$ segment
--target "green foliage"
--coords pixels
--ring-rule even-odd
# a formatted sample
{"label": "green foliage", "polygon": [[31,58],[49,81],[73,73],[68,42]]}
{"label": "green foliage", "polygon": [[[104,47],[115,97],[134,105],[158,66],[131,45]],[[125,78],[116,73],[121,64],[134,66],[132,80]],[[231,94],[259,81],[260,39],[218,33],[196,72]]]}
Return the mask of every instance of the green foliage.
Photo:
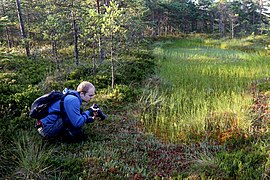
{"label": "green foliage", "polygon": [[176,47],[187,48],[196,46],[200,47],[198,46],[203,46],[204,44],[204,38],[200,37],[196,38],[192,37],[194,38],[184,38],[179,41],[175,42],[176,41],[166,41],[163,45],[162,43],[162,47],[167,48],[178,48]]}
{"label": "green foliage", "polygon": [[128,84],[140,83],[150,75],[154,73],[156,66],[156,65],[153,59],[154,58],[149,55],[143,54],[138,54],[137,56],[133,57],[127,56],[129,57],[123,57],[123,59],[118,62],[119,64],[117,68],[116,80],[116,83],[130,85]]}
{"label": "green foliage", "polygon": [[122,34],[126,33],[126,30],[123,25],[128,18],[124,18],[124,12],[125,14],[124,8],[121,8],[117,2],[111,1],[109,6],[105,6],[105,12],[107,12],[103,14],[102,19],[103,22],[101,27],[101,31],[104,35],[109,37],[109,36],[113,34],[113,35],[118,34]]}
{"label": "green foliage", "polygon": [[101,89],[106,88],[111,85],[111,82],[109,73],[104,72],[103,74],[102,72],[100,73],[95,76],[94,76],[90,79],[95,85],[96,87]]}
{"label": "green foliage", "polygon": [[[1,66],[3,70],[0,77],[2,83],[3,81],[4,84],[5,80],[11,81],[8,83],[15,83],[16,81],[16,84],[20,83],[27,87],[28,84],[32,84],[34,85],[38,83],[43,79],[45,75],[51,72],[54,68],[54,66],[50,60],[41,60],[33,61],[23,57],[11,55],[7,55],[1,54],[2,59],[0,63],[0,68]],[[8,76],[11,70],[13,72]],[[7,76],[9,77],[4,77]],[[8,78],[10,79],[5,79]]]}
{"label": "green foliage", "polygon": [[0,20],[0,29],[1,27],[0,31],[2,31],[2,28],[6,26],[9,21],[7,16],[3,16],[5,17],[1,17]]}
{"label": "green foliage", "polygon": [[73,79],[82,80],[80,79],[87,75],[91,74],[91,72],[92,72],[90,68],[84,67],[79,67],[77,68],[71,72],[69,73],[68,78],[68,79],[72,79],[75,80]]}
{"label": "green foliage", "polygon": [[107,97],[105,98],[110,101],[117,102],[131,102],[135,100],[138,94],[136,90],[133,89],[133,87],[122,84],[118,85],[116,85],[114,89],[108,88],[109,89],[104,89],[100,91],[99,90],[99,94],[104,94],[102,95]]}
{"label": "green foliage", "polygon": [[[12,157],[13,153],[10,151],[11,147],[7,145],[2,145],[3,142],[2,141],[0,137],[0,145],[1,143],[0,148],[1,146],[0,151],[0,169],[1,171],[0,178],[4,178],[5,176],[10,174],[10,172],[12,172],[14,170],[15,166],[14,162],[11,157]],[[0,135],[1,137],[1,133]]]}
{"label": "green foliage", "polygon": [[[119,58],[115,66],[116,70],[115,81],[118,85],[122,84],[127,86],[140,84],[145,78],[154,73],[156,66],[154,59],[150,52],[146,51],[140,51],[142,52],[132,53],[128,55],[124,55]],[[75,88],[79,81],[86,80],[90,81],[95,85],[96,89],[100,89],[107,88],[111,85],[111,75],[108,69],[111,65],[107,62],[98,66],[95,70],[91,67],[87,66],[80,66],[71,71],[67,76],[67,80],[64,85],[70,88]]]}
{"label": "green foliage", "polygon": [[253,145],[251,144],[245,148],[232,151],[233,152],[222,152],[217,154],[217,156],[218,166],[221,172],[223,172],[223,177],[226,178],[241,179],[246,179],[244,178],[248,177],[251,179],[261,179],[264,171],[264,165],[268,156],[268,154],[264,148],[260,147],[260,145]]}
{"label": "green foliage", "polygon": [[265,55],[267,54],[267,48],[266,48],[270,42],[269,36],[264,35],[260,35],[254,36],[255,35],[251,35],[249,36],[244,38],[234,39],[221,39],[217,40],[211,39],[213,40],[207,39],[206,42],[209,45],[213,45],[217,47],[219,47],[223,49],[230,49],[239,50],[244,52],[248,52],[260,54]]}
{"label": "green foliage", "polygon": [[267,176],[266,172],[268,167],[269,158],[268,155],[269,151],[267,143],[269,138],[266,137],[267,140],[258,141],[252,138],[244,139],[234,138],[230,140],[225,144],[221,146],[217,146],[212,144],[204,144],[196,145],[202,148],[196,148],[194,156],[194,162],[191,167],[188,173],[190,177],[194,176],[198,179],[246,179],[247,176],[251,179],[262,179]]}
{"label": "green foliage", "polygon": [[270,89],[270,81],[266,80],[258,82],[258,85],[257,86],[259,91],[265,92],[269,93]]}
{"label": "green foliage", "polygon": [[60,177],[66,179],[72,179],[78,177],[81,173],[81,168],[83,163],[83,159],[75,156],[72,155],[74,154],[64,154],[61,156],[58,155],[60,154],[54,154],[56,155],[52,155],[49,160],[48,163],[52,165],[52,167],[58,168],[57,169],[57,177]]}
{"label": "green foliage", "polygon": [[79,81],[86,80],[87,80],[93,83],[97,89],[108,88],[106,87],[110,86],[111,81],[110,80],[110,73],[104,69],[108,68],[108,64],[104,64],[104,65],[98,67],[95,71],[90,67],[86,66],[82,66],[78,67],[72,71],[68,74],[68,80],[65,84],[65,87],[72,87],[73,89],[77,86]]}
{"label": "green foliage", "polygon": [[1,138],[4,142],[10,137],[17,128],[22,129],[27,129],[34,124],[29,120],[28,115],[32,102],[38,97],[44,93],[41,90],[35,87],[39,83],[44,79],[46,75],[54,69],[54,65],[48,60],[38,59],[38,61],[33,61],[17,55],[15,54],[8,54],[1,53],[1,59],[0,66],[2,70],[0,74],[0,105],[0,119],[1,117],[0,125],[1,129],[0,132]]}
{"label": "green foliage", "polygon": [[64,87],[68,88],[69,89],[76,89],[78,85],[80,82],[79,80],[68,80],[64,83]]}

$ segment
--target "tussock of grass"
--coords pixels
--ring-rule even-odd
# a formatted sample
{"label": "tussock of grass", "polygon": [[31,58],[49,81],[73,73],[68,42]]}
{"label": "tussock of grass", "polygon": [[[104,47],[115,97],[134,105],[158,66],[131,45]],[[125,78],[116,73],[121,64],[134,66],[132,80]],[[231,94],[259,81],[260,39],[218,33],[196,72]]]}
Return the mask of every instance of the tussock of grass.
{"label": "tussock of grass", "polygon": [[12,153],[12,158],[14,161],[16,168],[13,174],[14,178],[31,179],[42,179],[50,177],[52,177],[53,173],[53,171],[57,169],[52,168],[52,164],[48,164],[49,160],[54,152],[52,147],[48,147],[46,143],[44,144],[37,136],[33,136],[33,134],[29,134],[29,132],[21,132],[14,136],[13,144],[13,148],[10,150]]}

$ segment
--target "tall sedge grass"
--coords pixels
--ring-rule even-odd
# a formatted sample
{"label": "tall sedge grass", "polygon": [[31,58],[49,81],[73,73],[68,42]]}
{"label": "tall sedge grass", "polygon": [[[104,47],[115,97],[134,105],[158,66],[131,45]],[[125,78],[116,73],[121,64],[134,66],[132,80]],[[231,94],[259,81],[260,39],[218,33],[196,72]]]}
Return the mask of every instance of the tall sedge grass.
{"label": "tall sedge grass", "polygon": [[49,160],[53,154],[54,152],[54,148],[49,146],[48,144],[43,142],[40,138],[28,132],[21,132],[17,135],[14,135],[13,148],[9,150],[11,151],[13,155],[12,160],[14,161],[16,168],[13,174],[14,178],[23,179],[44,179],[48,178],[52,176],[56,169],[52,167],[52,166],[49,162]]}
{"label": "tall sedge grass", "polygon": [[154,52],[159,60],[159,68],[158,75],[162,83],[148,89],[142,97],[141,100],[145,108],[142,116],[142,120],[148,130],[153,132],[162,138],[169,141],[180,141],[178,140],[190,141],[212,137],[219,138],[225,136],[231,136],[235,133],[248,133],[251,126],[252,120],[249,116],[249,108],[252,103],[252,97],[249,91],[249,86],[254,80],[263,78],[269,76],[270,61],[266,57],[234,50],[225,50],[209,47],[204,47],[200,41],[196,41],[192,43],[178,41],[166,43],[156,48]]}

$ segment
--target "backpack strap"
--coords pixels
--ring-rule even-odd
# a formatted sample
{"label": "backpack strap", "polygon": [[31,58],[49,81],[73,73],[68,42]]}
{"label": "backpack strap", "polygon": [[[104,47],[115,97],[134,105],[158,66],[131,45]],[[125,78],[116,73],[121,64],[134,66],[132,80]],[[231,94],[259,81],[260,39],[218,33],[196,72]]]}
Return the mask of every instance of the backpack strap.
{"label": "backpack strap", "polygon": [[66,113],[64,111],[64,98],[68,95],[72,95],[76,97],[78,97],[72,93],[67,93],[61,98],[60,103],[60,113],[63,123],[64,127],[68,127],[68,123],[65,119],[65,115]]}

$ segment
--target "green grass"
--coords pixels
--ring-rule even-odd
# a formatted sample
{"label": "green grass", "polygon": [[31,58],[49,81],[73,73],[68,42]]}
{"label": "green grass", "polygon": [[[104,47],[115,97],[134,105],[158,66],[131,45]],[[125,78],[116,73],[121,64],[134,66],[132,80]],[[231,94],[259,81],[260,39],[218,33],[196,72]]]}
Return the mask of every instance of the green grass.
{"label": "green grass", "polygon": [[252,119],[249,115],[250,106],[252,105],[252,96],[249,89],[254,81],[268,77],[270,74],[269,70],[270,66],[269,57],[237,50],[221,49],[207,46],[203,46],[202,41],[195,40],[193,43],[186,40],[181,40],[173,42],[166,42],[154,49],[154,53],[159,59],[159,66],[158,75],[161,82],[158,87],[154,87],[141,98],[141,103],[148,107],[143,113],[142,121],[148,129],[164,139],[174,142],[181,140],[190,142],[203,139],[218,133],[226,133],[229,131],[239,132],[244,134],[249,132],[252,123]]}

